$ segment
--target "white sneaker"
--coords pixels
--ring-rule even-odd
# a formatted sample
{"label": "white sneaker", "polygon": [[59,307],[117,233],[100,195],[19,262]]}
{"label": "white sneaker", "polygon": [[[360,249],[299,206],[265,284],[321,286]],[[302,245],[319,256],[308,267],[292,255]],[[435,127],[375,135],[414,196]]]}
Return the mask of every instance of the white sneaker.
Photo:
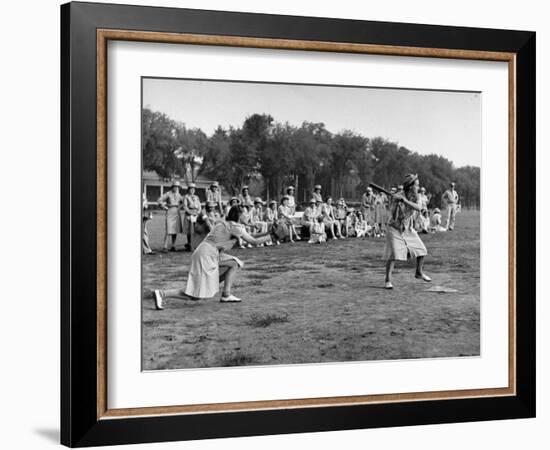
{"label": "white sneaker", "polygon": [[296,236],[295,239],[297,241],[301,241],[301,238],[298,236]]}
{"label": "white sneaker", "polygon": [[420,279],[421,279],[427,282],[431,282],[432,281],[431,278],[423,273],[424,274],[419,275],[415,275],[415,278]]}
{"label": "white sneaker", "polygon": [[157,310],[163,310],[163,300],[162,295],[160,290],[154,290],[153,295],[153,299]]}
{"label": "white sneaker", "polygon": [[220,302],[224,303],[229,302],[229,303],[236,302],[241,302],[241,299],[233,295],[228,295],[230,296],[225,297],[222,295],[220,299]]}
{"label": "white sneaker", "polygon": [[385,289],[393,289],[393,286],[391,282],[385,282]]}

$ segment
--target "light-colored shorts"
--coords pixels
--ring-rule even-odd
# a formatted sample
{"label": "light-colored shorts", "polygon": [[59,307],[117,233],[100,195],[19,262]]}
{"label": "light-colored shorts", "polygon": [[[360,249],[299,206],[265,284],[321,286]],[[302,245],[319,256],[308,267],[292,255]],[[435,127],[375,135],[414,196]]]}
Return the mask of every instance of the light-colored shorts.
{"label": "light-colored shorts", "polygon": [[402,232],[396,229],[392,226],[389,226],[387,230],[385,252],[384,260],[391,260],[406,261],[409,255],[414,258],[427,255],[427,249],[416,231],[412,229],[407,229]]}

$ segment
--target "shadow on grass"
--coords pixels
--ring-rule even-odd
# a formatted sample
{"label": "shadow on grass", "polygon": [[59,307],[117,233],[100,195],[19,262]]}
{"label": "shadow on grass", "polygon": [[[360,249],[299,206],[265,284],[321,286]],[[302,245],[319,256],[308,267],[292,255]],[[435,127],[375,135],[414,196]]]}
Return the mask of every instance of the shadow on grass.
{"label": "shadow on grass", "polygon": [[267,314],[253,314],[247,324],[254,327],[263,328],[267,327],[273,324],[281,323],[285,323],[289,322],[288,314],[284,313],[284,314],[269,313]]}
{"label": "shadow on grass", "polygon": [[223,367],[240,366],[249,365],[258,362],[258,358],[255,355],[242,352],[235,352],[228,355],[224,355],[221,359],[219,365]]}

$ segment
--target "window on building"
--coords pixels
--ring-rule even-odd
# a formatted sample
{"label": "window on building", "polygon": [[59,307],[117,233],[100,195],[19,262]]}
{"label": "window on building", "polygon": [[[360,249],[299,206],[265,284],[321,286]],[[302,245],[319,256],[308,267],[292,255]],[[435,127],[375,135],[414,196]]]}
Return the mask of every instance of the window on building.
{"label": "window on building", "polygon": [[148,202],[157,202],[159,198],[161,195],[161,191],[160,186],[148,186],[150,185],[146,186],[146,197]]}

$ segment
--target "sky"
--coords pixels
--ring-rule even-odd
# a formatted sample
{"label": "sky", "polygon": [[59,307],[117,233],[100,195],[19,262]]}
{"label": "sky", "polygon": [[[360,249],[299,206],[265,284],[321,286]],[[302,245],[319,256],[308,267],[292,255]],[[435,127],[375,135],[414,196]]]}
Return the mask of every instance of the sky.
{"label": "sky", "polygon": [[143,106],[166,114],[172,119],[183,122],[190,128],[201,128],[209,137],[219,125],[225,128],[241,126],[245,118],[255,113],[270,114],[278,122],[288,122],[299,127],[303,121],[323,122],[328,130],[335,133],[345,129],[354,131],[370,138],[380,136],[421,154],[439,154],[451,160],[457,168],[466,165],[481,166],[481,93],[374,88],[240,82],[144,78],[143,83]]}

